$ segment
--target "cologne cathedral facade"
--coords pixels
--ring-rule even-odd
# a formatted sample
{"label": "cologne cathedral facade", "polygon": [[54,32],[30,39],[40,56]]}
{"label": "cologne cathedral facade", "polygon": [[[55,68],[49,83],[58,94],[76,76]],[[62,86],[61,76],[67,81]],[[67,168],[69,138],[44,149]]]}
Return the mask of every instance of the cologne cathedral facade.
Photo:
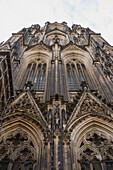
{"label": "cologne cathedral facade", "polygon": [[73,24],[71,28],[64,22],[60,23],[56,22],[52,23],[46,22],[43,28],[38,25],[33,25],[28,28],[24,28],[20,31],[12,34],[12,35],[7,41],[0,44],[0,169],[3,170],[113,170],[113,47],[101,37],[101,35],[94,32],[88,28],[84,28],[79,25]]}

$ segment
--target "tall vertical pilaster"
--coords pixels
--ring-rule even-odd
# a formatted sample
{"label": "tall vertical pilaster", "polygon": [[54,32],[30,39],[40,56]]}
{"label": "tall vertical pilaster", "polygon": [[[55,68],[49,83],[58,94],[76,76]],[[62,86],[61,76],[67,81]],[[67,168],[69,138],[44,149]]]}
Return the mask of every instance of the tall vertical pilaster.
{"label": "tall vertical pilaster", "polygon": [[[50,99],[50,96],[55,94],[58,93],[59,95],[63,95],[66,101],[67,99],[67,94],[66,83],[65,76],[64,65],[62,61],[61,50],[61,45],[59,43],[59,39],[56,35],[54,39],[53,38],[54,44],[52,46],[52,55],[51,66],[49,71],[48,76],[50,75],[50,78],[48,83],[47,86],[48,89],[46,97],[47,100]],[[47,94],[50,93],[50,95]]]}

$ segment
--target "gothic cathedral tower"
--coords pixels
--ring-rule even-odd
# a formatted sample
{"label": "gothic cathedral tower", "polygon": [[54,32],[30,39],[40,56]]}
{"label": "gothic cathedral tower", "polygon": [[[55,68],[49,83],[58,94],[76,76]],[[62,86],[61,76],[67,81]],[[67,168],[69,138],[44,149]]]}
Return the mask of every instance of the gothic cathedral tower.
{"label": "gothic cathedral tower", "polygon": [[46,22],[44,27],[40,27],[40,25],[33,25],[28,28],[24,28],[20,31],[12,34],[12,36],[4,43],[0,44],[0,169],[5,170],[113,170],[113,47],[108,44],[101,36],[88,28],[84,28],[79,25],[74,24],[71,29],[66,22],[59,23],[55,22],[54,23]]}

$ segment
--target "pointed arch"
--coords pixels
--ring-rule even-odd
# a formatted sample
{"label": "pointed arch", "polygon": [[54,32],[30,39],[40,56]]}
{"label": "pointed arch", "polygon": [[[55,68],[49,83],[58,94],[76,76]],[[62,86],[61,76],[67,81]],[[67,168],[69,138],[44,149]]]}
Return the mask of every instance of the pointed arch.
{"label": "pointed arch", "polygon": [[46,69],[46,62],[45,64],[42,60],[38,59],[39,60],[36,60],[30,63],[29,64],[27,67],[25,74],[23,78],[21,87],[25,88],[25,87],[28,82],[31,82],[32,85],[34,90],[39,91],[44,91],[45,87],[45,83]]}
{"label": "pointed arch", "polygon": [[85,120],[80,121],[73,129],[71,135],[71,144],[73,159],[73,163],[77,170],[81,170],[84,169],[84,170],[93,168],[94,169],[102,169],[106,167],[107,166],[112,166],[112,160],[109,156],[105,158],[107,152],[105,151],[110,149],[112,154],[113,144],[113,125],[109,121],[106,121],[102,118],[89,116]]}
{"label": "pointed arch", "polygon": [[43,139],[44,139],[42,130],[41,129],[39,125],[31,119],[27,118],[24,117],[24,119],[21,117],[16,115],[12,117],[4,120],[3,127],[1,132],[0,143],[0,147],[2,151],[2,157],[0,154],[0,162],[1,166],[5,161],[7,164],[7,168],[12,169],[19,168],[30,169],[38,169],[42,168],[41,160],[43,156],[44,152]]}
{"label": "pointed arch", "polygon": [[67,75],[68,85],[69,91],[77,91],[81,89],[81,85],[82,83],[86,83],[89,88],[92,89],[92,86],[91,77],[87,70],[86,66],[88,65],[82,61],[79,61],[79,59],[74,57],[72,58],[70,58],[66,59],[66,69]]}

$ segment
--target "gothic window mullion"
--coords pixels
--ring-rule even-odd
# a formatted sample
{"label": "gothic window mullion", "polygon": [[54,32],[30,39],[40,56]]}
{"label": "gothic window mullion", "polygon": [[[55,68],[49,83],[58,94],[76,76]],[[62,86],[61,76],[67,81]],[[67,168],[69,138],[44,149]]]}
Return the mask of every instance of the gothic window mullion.
{"label": "gothic window mullion", "polygon": [[78,90],[78,86],[77,79],[75,73],[75,69],[72,70],[73,73],[75,86],[75,90]]}
{"label": "gothic window mullion", "polygon": [[39,80],[39,84],[38,89],[41,90],[41,86],[42,82],[43,71],[42,66],[44,65],[41,65],[40,74]]}
{"label": "gothic window mullion", "polygon": [[83,77],[83,78],[87,83],[87,79],[84,73],[84,71],[81,63],[80,65],[81,70]]}
{"label": "gothic window mullion", "polygon": [[70,66],[71,68],[70,72],[72,85],[72,90],[76,90],[75,89],[74,77],[72,67],[72,65]]}
{"label": "gothic window mullion", "polygon": [[75,67],[74,63],[70,66],[72,67],[71,70],[72,68],[73,81],[74,86],[74,90],[78,90],[78,87],[76,75]]}
{"label": "gothic window mullion", "polygon": [[44,68],[42,78],[41,89],[42,90],[44,90],[45,80],[45,72],[46,72]]}
{"label": "gothic window mullion", "polygon": [[34,71],[32,68],[31,73],[29,79],[30,82],[32,82]]}
{"label": "gothic window mullion", "polygon": [[86,75],[85,76],[84,70],[82,64],[80,64],[81,71],[83,76],[83,81],[87,81],[86,82],[88,86],[89,88],[89,86]]}
{"label": "gothic window mullion", "polygon": [[80,89],[79,88],[78,73],[77,74],[76,64],[74,62],[75,69],[74,67],[73,73],[75,78],[75,82],[76,90]]}
{"label": "gothic window mullion", "polygon": [[71,70],[71,63],[70,65],[69,74],[70,82],[70,86],[71,86],[70,90],[73,90],[73,82]]}
{"label": "gothic window mullion", "polygon": [[35,85],[35,90],[36,90],[40,89],[37,87],[39,87],[38,83],[39,85],[40,73],[40,68],[37,72],[37,77]]}
{"label": "gothic window mullion", "polygon": [[80,64],[77,64],[78,71],[79,75],[79,80],[80,86],[81,88],[81,82],[84,81],[81,68],[80,69]]}
{"label": "gothic window mullion", "polygon": [[31,74],[34,62],[33,64],[32,62],[30,69],[28,73],[28,75],[26,79],[26,83],[29,81]]}
{"label": "gothic window mullion", "polygon": [[81,64],[80,62],[79,65],[80,69],[79,67],[79,73],[81,81],[84,81],[85,79],[82,69]]}
{"label": "gothic window mullion", "polygon": [[80,87],[79,75],[77,66],[76,62],[74,62],[75,68],[75,74],[77,79],[78,85],[79,89]]}
{"label": "gothic window mullion", "polygon": [[37,79],[36,78],[38,74],[38,68],[37,70],[38,66],[38,62],[37,61],[36,66],[34,71],[33,84],[34,89],[35,87],[36,81]]}
{"label": "gothic window mullion", "polygon": [[69,90],[72,90],[72,85],[70,73],[70,72],[69,68],[67,71],[68,75],[69,86]]}
{"label": "gothic window mullion", "polygon": [[30,77],[30,81],[33,83],[34,74],[35,72],[36,64],[34,64],[32,69]]}

